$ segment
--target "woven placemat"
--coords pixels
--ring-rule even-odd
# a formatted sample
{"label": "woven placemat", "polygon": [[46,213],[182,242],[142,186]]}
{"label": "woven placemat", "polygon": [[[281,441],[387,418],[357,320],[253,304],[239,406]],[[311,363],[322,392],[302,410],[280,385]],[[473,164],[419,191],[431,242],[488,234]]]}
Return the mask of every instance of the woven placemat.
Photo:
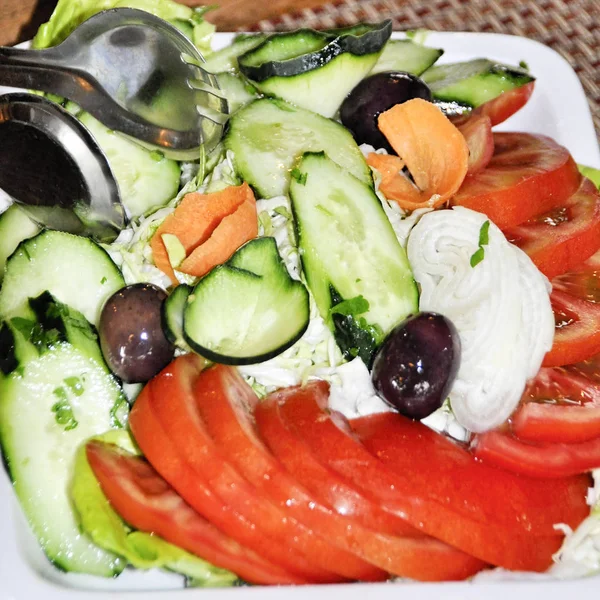
{"label": "woven placemat", "polygon": [[582,82],[590,104],[597,134],[600,139],[600,0],[427,0],[345,0],[313,9],[307,9],[294,13],[286,14],[276,20],[259,22],[253,29],[266,31],[291,29],[300,27],[325,28],[344,26],[364,20],[376,21],[386,18],[392,18],[395,30],[405,30],[421,28],[443,31],[469,31],[507,33],[535,39],[549,46],[565,57],[574,69]]}

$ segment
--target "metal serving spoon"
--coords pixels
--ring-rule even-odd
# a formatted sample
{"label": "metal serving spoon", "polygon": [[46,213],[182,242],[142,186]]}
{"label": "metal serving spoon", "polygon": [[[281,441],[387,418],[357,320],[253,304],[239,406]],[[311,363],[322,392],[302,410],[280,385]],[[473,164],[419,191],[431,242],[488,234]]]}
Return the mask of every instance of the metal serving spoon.
{"label": "metal serving spoon", "polygon": [[105,156],[88,130],[72,115],[56,104],[36,95],[27,93],[13,93],[0,96],[0,188],[21,205],[34,220],[50,228],[91,236],[101,241],[112,242],[127,222],[123,206],[120,201],[118,187]]}
{"label": "metal serving spoon", "polygon": [[219,141],[227,116],[227,103],[219,89],[216,77],[202,68],[203,57],[187,37],[167,22],[147,12],[135,9],[117,8],[98,13],[76,28],[63,43],[49,49],[39,50],[0,47],[0,85],[39,90],[68,98],[90,113],[109,128],[123,133],[151,148],[157,148],[173,158],[198,158],[201,145],[208,151]]}

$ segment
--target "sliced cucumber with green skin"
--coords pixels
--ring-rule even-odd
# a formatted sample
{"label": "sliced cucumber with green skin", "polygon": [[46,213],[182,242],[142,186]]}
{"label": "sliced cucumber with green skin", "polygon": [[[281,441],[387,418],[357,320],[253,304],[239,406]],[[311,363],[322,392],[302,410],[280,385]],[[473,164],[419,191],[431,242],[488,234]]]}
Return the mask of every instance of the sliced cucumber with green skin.
{"label": "sliced cucumber with green skin", "polygon": [[303,334],[308,326],[310,315],[308,291],[302,283],[290,277],[278,252],[275,238],[263,237],[251,241],[240,248],[228,262],[217,267],[199,281],[189,298],[184,313],[184,337],[192,348],[207,359],[224,364],[244,365],[262,362],[280,354],[295,343]]}
{"label": "sliced cucumber with green skin", "polygon": [[[304,274],[321,315],[334,333],[341,348],[348,357],[359,355],[368,366],[374,350],[393,327],[418,309],[418,291],[404,250],[400,245],[380,202],[372,188],[361,182],[322,153],[306,153],[296,167],[298,176],[291,181],[290,192]],[[350,310],[341,313],[332,308],[346,300]],[[351,306],[355,300],[360,310],[352,311]]]}
{"label": "sliced cucumber with green skin", "polygon": [[[25,363],[20,370],[0,379],[0,444],[6,465],[22,509],[32,529],[49,560],[62,570],[111,577],[118,575],[125,566],[125,561],[95,546],[78,528],[68,491],[77,448],[91,436],[103,433],[113,427],[115,406],[122,401],[121,391],[114,379],[99,365],[72,345],[62,343],[36,358]],[[82,382],[78,387],[73,382]]]}
{"label": "sliced cucumber with green skin", "polygon": [[183,316],[185,309],[192,287],[184,284],[179,284],[163,303],[161,311],[161,318],[163,330],[168,340],[180,348],[189,350],[189,345],[185,342],[183,334]]}
{"label": "sliced cucumber with green skin", "polygon": [[414,75],[420,75],[432,66],[442,55],[444,51],[441,49],[431,48],[416,43],[411,40],[389,40],[386,45],[380,57],[370,73],[371,74],[382,72],[398,71],[410,73]]}
{"label": "sliced cucumber with green skin", "polygon": [[258,97],[258,92],[254,86],[239,75],[240,74],[226,72],[217,74],[219,85],[227,100],[230,114],[232,114]]}
{"label": "sliced cucumber with green skin", "polygon": [[3,284],[0,290],[0,319],[5,320],[14,316],[27,316],[29,298],[35,298],[45,291],[49,291],[55,298],[81,312],[88,321],[97,326],[101,309],[108,297],[125,285],[121,272],[104,249],[90,239],[58,231],[44,230],[40,234],[21,243],[7,262]]}
{"label": "sliced cucumber with green skin", "polygon": [[487,59],[477,59],[465,62],[433,66],[420,76],[429,86],[435,99],[446,102],[450,102],[469,107],[477,107],[507,91],[524,85],[536,79],[525,71],[519,68],[496,63]]}
{"label": "sliced cucumber with green skin", "polygon": [[391,34],[391,20],[370,27],[364,32],[340,35],[336,37],[310,30],[301,30],[288,33],[272,35],[259,46],[239,57],[239,70],[264,94],[277,97],[327,117],[333,117],[345,97],[373,68]]}
{"label": "sliced cucumber with green skin", "polygon": [[13,204],[5,211],[0,216],[0,282],[2,282],[5,267],[7,259],[11,256],[21,241],[31,238],[41,230],[40,226],[35,222],[17,205]]}
{"label": "sliced cucumber with green skin", "polygon": [[121,135],[107,128],[87,113],[79,113],[78,118],[89,130],[106,156],[119,188],[120,197],[127,210],[129,218],[134,218],[147,214],[164,205],[176,195],[179,187],[181,171],[178,162],[166,158],[158,151],[151,152]]}
{"label": "sliced cucumber with green skin", "polygon": [[253,34],[249,35],[241,35],[236,37],[231,44],[215,52],[208,57],[203,67],[208,71],[215,74],[221,73],[226,71],[237,70],[238,66],[238,57],[248,51],[262,43],[266,38],[267,34]]}
{"label": "sliced cucumber with green skin", "polygon": [[237,173],[257,191],[258,197],[268,198],[287,194],[293,165],[298,156],[307,151],[325,151],[331,159],[369,186],[373,184],[371,172],[361,152],[349,131],[337,122],[279,100],[266,98],[254,101],[232,116],[224,142],[225,147],[234,153],[233,161]]}

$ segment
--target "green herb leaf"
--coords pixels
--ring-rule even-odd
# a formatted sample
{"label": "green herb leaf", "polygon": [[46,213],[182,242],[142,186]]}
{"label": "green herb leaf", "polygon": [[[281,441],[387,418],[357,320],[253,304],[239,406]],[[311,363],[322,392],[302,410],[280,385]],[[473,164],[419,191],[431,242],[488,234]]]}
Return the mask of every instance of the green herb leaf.
{"label": "green herb leaf", "polygon": [[27,340],[31,339],[33,331],[36,325],[36,321],[20,317],[13,317],[10,321],[11,326],[15,329]]}
{"label": "green herb leaf", "polygon": [[473,268],[481,262],[483,261],[484,257],[484,249],[483,247],[479,247],[479,249],[474,253],[473,254],[470,259],[470,264]]}
{"label": "green herb leaf", "polygon": [[353,298],[345,300],[337,304],[330,309],[330,314],[352,315],[356,316],[364,313],[369,310],[369,302],[361,295],[360,295]]}
{"label": "green herb leaf", "polygon": [[480,229],[479,238],[479,246],[484,246],[489,244],[489,233],[490,221],[486,220],[482,225]]}
{"label": "green herb leaf", "polygon": [[299,168],[295,168],[291,170],[291,175],[298,183],[299,184],[304,186],[306,183],[308,174],[306,173],[302,173]]}
{"label": "green herb leaf", "polygon": [[529,67],[528,63],[524,60],[521,60],[519,63],[519,67],[524,70],[527,71],[529,71]]}
{"label": "green herb leaf", "polygon": [[68,388],[77,396],[81,396],[85,390],[82,381],[79,377],[74,376],[70,377],[64,379],[63,381]]}
{"label": "green herb leaf", "polygon": [[74,429],[78,426],[78,422],[75,418],[70,404],[68,398],[67,391],[62,387],[54,389],[53,393],[59,400],[53,405],[51,410],[55,413],[55,420],[59,425],[63,425],[66,432]]}

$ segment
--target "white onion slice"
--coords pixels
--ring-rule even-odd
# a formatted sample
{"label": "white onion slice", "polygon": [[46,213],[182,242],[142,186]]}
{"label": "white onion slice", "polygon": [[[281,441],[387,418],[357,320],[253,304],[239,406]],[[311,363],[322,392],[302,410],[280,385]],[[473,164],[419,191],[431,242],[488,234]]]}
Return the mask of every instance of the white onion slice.
{"label": "white onion slice", "polygon": [[442,210],[423,215],[412,231],[407,245],[408,257],[416,279],[421,288],[419,310],[439,312],[452,320],[458,330],[461,341],[461,362],[456,380],[450,394],[451,405],[459,424],[474,432],[482,432],[498,426],[508,418],[518,403],[528,378],[535,375],[547,350],[551,347],[554,330],[554,322],[547,281],[523,252],[508,242],[500,230],[491,222],[489,228],[489,242],[484,247],[484,259],[473,268],[469,262],[478,249],[481,228],[488,218],[484,215],[459,206],[451,210]]}

